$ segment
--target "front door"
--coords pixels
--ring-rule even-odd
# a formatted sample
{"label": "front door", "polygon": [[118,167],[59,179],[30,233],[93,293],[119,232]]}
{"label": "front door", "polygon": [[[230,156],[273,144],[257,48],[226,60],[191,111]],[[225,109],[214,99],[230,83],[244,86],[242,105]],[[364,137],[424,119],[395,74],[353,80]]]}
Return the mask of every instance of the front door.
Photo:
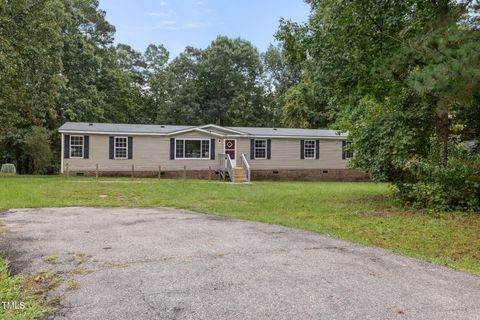
{"label": "front door", "polygon": [[232,160],[233,164],[237,163],[236,162],[236,140],[232,139],[225,139],[224,142],[224,148],[225,154],[228,154]]}

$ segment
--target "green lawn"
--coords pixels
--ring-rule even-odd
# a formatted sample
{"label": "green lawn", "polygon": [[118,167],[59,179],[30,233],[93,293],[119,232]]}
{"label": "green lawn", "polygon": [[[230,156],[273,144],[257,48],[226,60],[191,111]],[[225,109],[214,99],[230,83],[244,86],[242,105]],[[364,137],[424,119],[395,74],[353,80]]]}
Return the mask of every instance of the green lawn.
{"label": "green lawn", "polygon": [[312,231],[356,242],[388,249],[399,253],[470,272],[480,275],[480,214],[448,213],[427,213],[420,211],[402,209],[395,205],[389,185],[376,183],[307,182],[255,182],[249,185],[235,185],[218,182],[191,180],[122,179],[104,178],[97,181],[92,178],[78,177],[66,179],[62,177],[28,177],[0,177],[0,208],[82,206],[102,206],[173,207],[189,209],[195,211],[283,225]]}
{"label": "green lawn", "polygon": [[[0,305],[0,319],[5,320],[28,320],[35,319],[48,314],[54,311],[54,307],[50,306],[51,302],[47,301],[45,294],[46,292],[45,284],[50,274],[43,272],[29,276],[18,275],[14,276],[9,276],[8,263],[5,259],[0,257],[0,302],[11,303],[7,306]],[[16,304],[14,306],[12,302]]]}

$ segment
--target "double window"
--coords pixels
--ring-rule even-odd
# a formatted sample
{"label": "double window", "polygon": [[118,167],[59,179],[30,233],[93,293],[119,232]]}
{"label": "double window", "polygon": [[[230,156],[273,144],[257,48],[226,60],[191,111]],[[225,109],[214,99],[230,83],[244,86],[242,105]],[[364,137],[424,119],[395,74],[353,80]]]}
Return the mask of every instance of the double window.
{"label": "double window", "polygon": [[266,159],[267,157],[267,140],[263,139],[261,140],[254,140],[254,158],[257,159]]}
{"label": "double window", "polygon": [[74,135],[70,136],[70,158],[83,158],[84,156],[84,136],[72,136]]}
{"label": "double window", "polygon": [[210,159],[210,140],[204,140],[196,139],[198,140],[186,139],[175,139],[175,159]]}
{"label": "double window", "polygon": [[305,140],[304,143],[304,158],[307,159],[315,159],[316,157],[316,141],[314,140]]}
{"label": "double window", "polygon": [[115,137],[114,140],[114,158],[117,159],[127,159],[128,153],[128,138],[126,137]]}

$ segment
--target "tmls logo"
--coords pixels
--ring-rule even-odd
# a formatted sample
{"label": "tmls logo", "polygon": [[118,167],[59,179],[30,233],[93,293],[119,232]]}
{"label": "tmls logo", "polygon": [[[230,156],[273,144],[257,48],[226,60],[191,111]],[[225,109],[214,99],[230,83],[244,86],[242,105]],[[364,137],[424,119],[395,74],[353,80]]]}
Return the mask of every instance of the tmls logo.
{"label": "tmls logo", "polygon": [[5,310],[9,309],[18,310],[22,310],[26,308],[25,302],[21,302],[11,301],[7,302],[3,301],[2,304],[3,309]]}

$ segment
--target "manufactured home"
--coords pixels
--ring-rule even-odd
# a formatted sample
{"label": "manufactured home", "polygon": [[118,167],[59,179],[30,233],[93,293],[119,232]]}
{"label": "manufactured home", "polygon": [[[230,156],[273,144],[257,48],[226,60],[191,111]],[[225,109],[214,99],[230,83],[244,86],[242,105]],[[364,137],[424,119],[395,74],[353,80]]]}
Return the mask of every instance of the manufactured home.
{"label": "manufactured home", "polygon": [[216,179],[227,179],[234,182],[241,182],[253,180],[318,180],[351,181],[368,180],[368,173],[346,167],[353,153],[348,149],[347,134],[333,130],[315,129],[242,127],[225,127],[211,124],[199,126],[154,125],[90,123],[67,122],[59,128],[62,140],[61,173],[72,175],[92,175],[113,176],[132,175],[141,177],[152,176],[171,178],[181,177],[185,178]]}

